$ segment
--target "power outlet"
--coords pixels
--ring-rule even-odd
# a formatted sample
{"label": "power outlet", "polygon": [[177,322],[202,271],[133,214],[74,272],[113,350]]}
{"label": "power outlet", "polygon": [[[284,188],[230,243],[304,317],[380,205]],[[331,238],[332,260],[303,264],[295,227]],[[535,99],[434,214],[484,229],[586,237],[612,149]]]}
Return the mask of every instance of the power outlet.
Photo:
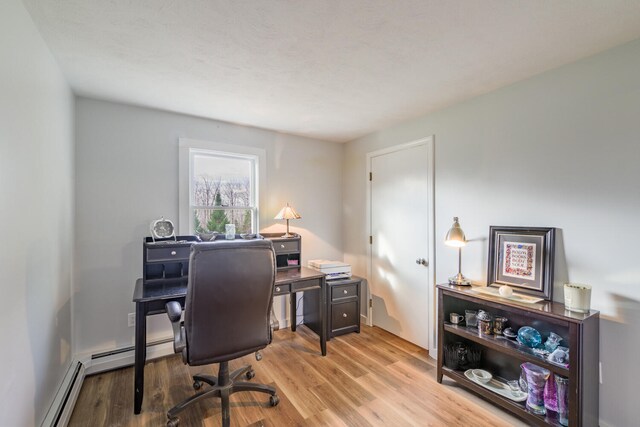
{"label": "power outlet", "polygon": [[135,326],[135,313],[129,313],[128,316],[128,327],[132,327]]}

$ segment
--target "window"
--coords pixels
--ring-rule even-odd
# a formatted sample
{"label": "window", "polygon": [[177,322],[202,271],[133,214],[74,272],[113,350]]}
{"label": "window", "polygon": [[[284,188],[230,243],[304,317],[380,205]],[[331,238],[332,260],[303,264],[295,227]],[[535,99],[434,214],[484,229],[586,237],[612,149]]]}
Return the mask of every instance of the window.
{"label": "window", "polygon": [[180,139],[180,176],[181,180],[180,191],[180,233],[189,234],[206,231],[224,233],[226,224],[235,223],[237,233],[254,233],[258,231],[259,213],[258,183],[260,158],[264,156],[264,151],[242,147],[238,147]]}

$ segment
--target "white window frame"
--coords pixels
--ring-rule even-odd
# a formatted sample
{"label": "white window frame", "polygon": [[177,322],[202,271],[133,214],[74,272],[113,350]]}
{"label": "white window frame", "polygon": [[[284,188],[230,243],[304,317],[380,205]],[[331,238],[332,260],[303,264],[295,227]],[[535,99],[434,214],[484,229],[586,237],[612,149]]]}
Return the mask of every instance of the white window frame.
{"label": "white window frame", "polygon": [[265,150],[253,147],[225,143],[184,138],[179,138],[179,215],[178,232],[182,235],[194,234],[193,224],[192,203],[191,197],[192,193],[192,180],[190,179],[193,165],[193,154],[207,154],[237,158],[249,159],[253,161],[254,172],[252,182],[253,197],[255,206],[255,232],[260,231],[260,206],[264,206],[264,199],[266,192],[266,154]]}

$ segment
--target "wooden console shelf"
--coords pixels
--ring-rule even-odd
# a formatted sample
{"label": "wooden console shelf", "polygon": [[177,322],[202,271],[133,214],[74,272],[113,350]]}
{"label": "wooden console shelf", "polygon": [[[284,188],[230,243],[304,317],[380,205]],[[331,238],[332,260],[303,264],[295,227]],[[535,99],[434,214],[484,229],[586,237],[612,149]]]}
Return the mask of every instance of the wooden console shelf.
{"label": "wooden console shelf", "polygon": [[[461,342],[482,350],[480,367],[509,381],[520,377],[520,363],[531,362],[569,379],[569,426],[598,426],[599,386],[598,378],[599,350],[599,312],[595,311],[584,314],[567,311],[561,303],[546,301],[535,304],[516,303],[506,299],[496,298],[475,292],[472,287],[461,287],[449,285],[438,285],[438,351],[437,380],[442,383],[443,374],[495,404],[511,412],[533,425],[560,425],[554,412],[548,411],[546,417],[534,414],[525,409],[525,402],[515,402],[486,389],[467,378],[462,370],[455,370],[444,366],[444,346],[450,343]],[[464,315],[465,311],[482,309],[496,316],[503,316],[509,319],[508,326],[516,331],[523,326],[532,326],[540,332],[544,341],[551,331],[563,337],[561,345],[569,348],[569,364],[566,366],[550,362],[530,349],[504,337],[479,335],[476,328],[449,324],[449,314],[453,312]]]}

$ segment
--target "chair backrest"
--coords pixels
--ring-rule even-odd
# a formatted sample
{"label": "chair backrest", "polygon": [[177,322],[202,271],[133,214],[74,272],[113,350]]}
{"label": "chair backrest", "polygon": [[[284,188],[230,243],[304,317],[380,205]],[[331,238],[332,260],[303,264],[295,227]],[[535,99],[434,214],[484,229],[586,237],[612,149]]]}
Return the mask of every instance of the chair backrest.
{"label": "chair backrest", "polygon": [[231,360],[261,349],[271,342],[270,315],[272,303],[275,278],[275,256],[272,244],[269,240],[240,240],[200,243],[192,246],[189,263],[189,275],[184,318],[188,359],[189,365],[201,365]]}

